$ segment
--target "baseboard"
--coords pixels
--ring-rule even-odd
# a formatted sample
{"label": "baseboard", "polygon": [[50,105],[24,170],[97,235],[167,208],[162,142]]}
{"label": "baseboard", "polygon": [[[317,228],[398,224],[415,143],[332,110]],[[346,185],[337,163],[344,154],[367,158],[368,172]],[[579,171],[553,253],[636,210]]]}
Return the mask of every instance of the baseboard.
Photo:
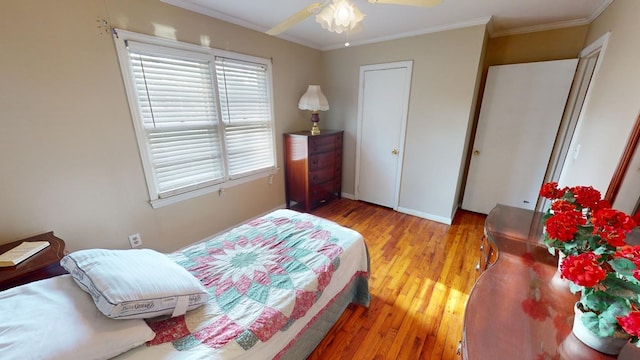
{"label": "baseboard", "polygon": [[397,211],[403,213],[415,216],[445,224],[450,225],[452,224],[452,218],[448,218],[434,215],[406,208],[400,207],[398,207]]}
{"label": "baseboard", "polygon": [[342,192],[341,195],[341,197],[352,200],[355,200],[355,198],[354,194],[353,194]]}

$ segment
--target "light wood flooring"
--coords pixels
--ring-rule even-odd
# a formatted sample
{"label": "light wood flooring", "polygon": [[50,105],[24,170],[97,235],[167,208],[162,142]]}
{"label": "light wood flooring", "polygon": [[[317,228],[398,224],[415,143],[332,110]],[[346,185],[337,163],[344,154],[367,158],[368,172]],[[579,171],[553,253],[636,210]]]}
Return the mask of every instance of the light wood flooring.
{"label": "light wood flooring", "polygon": [[369,285],[372,297],[369,309],[351,304],[308,359],[437,359],[452,360],[459,359],[456,350],[461,337],[465,304],[476,277],[475,267],[479,258],[479,248],[486,216],[459,210],[451,226],[396,212],[390,209],[353,200],[341,199],[314,210],[313,214],[329,219],[360,232],[364,237],[369,249],[371,260],[371,274]]}

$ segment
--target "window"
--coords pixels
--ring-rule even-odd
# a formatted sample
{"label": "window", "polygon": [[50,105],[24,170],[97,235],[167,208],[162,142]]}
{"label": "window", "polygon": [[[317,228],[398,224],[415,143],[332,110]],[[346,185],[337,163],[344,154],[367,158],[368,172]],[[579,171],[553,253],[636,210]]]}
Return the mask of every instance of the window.
{"label": "window", "polygon": [[222,185],[228,186],[272,173],[276,169],[271,89],[271,68],[268,60],[118,30],[115,39],[152,205],[156,207],[219,189]]}

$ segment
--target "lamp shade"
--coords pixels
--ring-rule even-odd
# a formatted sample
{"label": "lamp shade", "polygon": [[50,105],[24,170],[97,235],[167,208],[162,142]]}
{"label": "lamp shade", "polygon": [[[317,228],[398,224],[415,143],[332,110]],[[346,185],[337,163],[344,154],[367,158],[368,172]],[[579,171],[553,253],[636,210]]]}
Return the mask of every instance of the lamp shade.
{"label": "lamp shade", "polygon": [[298,105],[299,109],[304,110],[310,110],[314,112],[320,111],[324,111],[329,110],[329,105],[327,99],[324,94],[323,94],[319,85],[309,85],[307,91],[302,96],[299,101]]}

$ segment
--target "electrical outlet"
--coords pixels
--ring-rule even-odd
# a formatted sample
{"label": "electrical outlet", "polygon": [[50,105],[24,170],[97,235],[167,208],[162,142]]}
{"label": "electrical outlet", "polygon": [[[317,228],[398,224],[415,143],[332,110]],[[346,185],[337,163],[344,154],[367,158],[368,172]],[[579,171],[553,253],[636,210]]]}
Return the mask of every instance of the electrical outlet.
{"label": "electrical outlet", "polygon": [[128,235],[130,236],[128,237],[131,247],[132,248],[136,248],[141,246],[142,245],[142,241],[141,237],[139,233],[135,233],[137,234]]}

